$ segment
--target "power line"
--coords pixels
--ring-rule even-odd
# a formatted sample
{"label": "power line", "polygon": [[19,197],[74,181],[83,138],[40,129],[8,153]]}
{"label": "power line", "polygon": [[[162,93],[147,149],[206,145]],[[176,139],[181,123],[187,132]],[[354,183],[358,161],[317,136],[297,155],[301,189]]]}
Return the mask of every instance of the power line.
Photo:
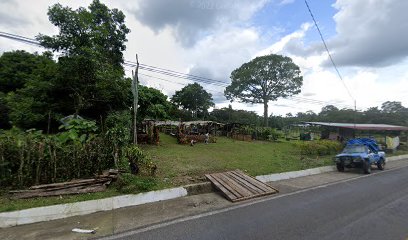
{"label": "power line", "polygon": [[[140,69],[146,71],[163,75],[171,77],[190,81],[203,83],[213,85],[220,87],[224,87],[228,86],[228,84],[219,80],[202,77],[196,75],[186,74],[172,70],[167,69],[153,66],[145,64],[140,64]],[[18,41],[24,43],[42,47],[37,40],[21,36],[0,31],[0,37],[4,37],[9,39]],[[336,104],[338,106],[345,106],[350,107],[349,105],[345,105],[332,102],[318,100],[314,99],[304,98],[293,96],[292,97],[285,99],[291,101],[302,102],[310,104],[323,105],[332,104],[332,105]],[[141,75],[180,85],[184,85],[183,83],[177,82],[167,79],[142,73],[140,73]],[[137,64],[130,61],[124,60],[124,67],[133,67]],[[223,92],[219,91],[211,90],[207,90],[215,93],[224,94]]]}
{"label": "power line", "polygon": [[289,98],[297,100],[300,102],[304,101],[309,103],[312,102],[320,104],[331,105],[335,105],[344,107],[353,108],[354,108],[353,106],[345,104],[340,103],[337,101],[326,101],[313,99],[300,97],[294,96],[293,96]]}
{"label": "power line", "polygon": [[[177,74],[170,72],[160,70],[152,68],[149,68],[143,67],[141,65],[140,69],[142,70],[151,72],[167,76],[184,79],[194,82],[196,82],[213,85],[223,87],[225,87],[229,85],[226,83],[220,83],[207,80],[199,79],[193,77],[189,77],[188,75]],[[131,67],[133,67],[133,65],[130,65],[126,63],[124,65]]]}
{"label": "power line", "polygon": [[[215,80],[210,78],[203,77],[191,74],[187,74],[179,72],[172,70],[167,69],[159,67],[157,67],[145,64],[139,64],[142,66],[147,69],[150,68],[167,72],[176,73],[174,74],[179,74],[193,78],[210,81],[213,82],[217,82],[222,84],[226,84],[226,82],[224,81],[219,80]],[[135,62],[127,61],[128,63],[133,64]]]}
{"label": "power line", "polygon": [[21,36],[8,33],[0,31],[0,36],[6,38],[13,40],[19,41],[20,42],[29,44],[39,46],[41,46],[37,40],[28,38]]}
{"label": "power line", "polygon": [[[145,64],[140,64],[140,69],[143,70],[161,74],[164,75],[174,77],[181,78],[195,82],[199,82],[201,83],[214,85],[224,87],[228,86],[228,84],[222,81],[198,76],[179,72],[171,70],[153,66]],[[13,40],[19,41],[20,42],[29,44],[42,47],[39,41],[19,35],[4,32],[0,32],[0,36]],[[136,66],[135,62],[124,60],[124,65],[132,67]]]}
{"label": "power line", "polygon": [[334,61],[322,34],[322,33],[316,21],[307,1],[308,0],[304,0],[305,3],[312,18],[315,25],[317,29],[321,39],[328,54],[330,60],[337,73],[337,74],[342,82],[350,97],[355,101],[355,100],[345,83]]}
{"label": "power line", "polygon": [[[337,105],[338,107],[342,106],[343,107],[348,107],[348,108],[352,107],[352,106],[344,104],[340,104],[337,102],[329,101],[325,101],[307,98],[297,97],[294,96],[286,99],[285,100],[293,101],[299,103],[304,103],[308,104],[324,106],[325,105]],[[155,76],[139,73],[143,76],[145,76],[156,79],[181,85],[185,85],[182,83],[176,82],[166,79]],[[207,91],[210,91],[216,93],[223,94],[223,92],[212,90],[207,89]]]}
{"label": "power line", "polygon": [[[141,73],[139,73],[140,75],[156,79],[164,81],[169,82],[180,85],[185,86],[185,84],[184,83],[176,82],[166,79],[155,76],[150,75]],[[207,91],[211,91],[210,92],[223,94],[222,92],[209,89],[207,89]]]}
{"label": "power line", "polygon": [[[308,104],[324,106],[325,105],[335,105],[344,107],[348,107],[348,108],[352,107],[352,106],[344,104],[340,104],[337,102],[329,101],[325,101],[307,98],[297,97],[293,96],[291,97],[284,100],[286,100],[293,101],[299,103],[299,102]],[[180,85],[185,85],[182,83],[176,82],[166,79],[155,76],[150,75],[146,74],[140,73],[140,75],[168,82],[174,83]],[[207,91],[210,91],[214,93],[223,94],[223,92],[212,90],[207,89]]]}

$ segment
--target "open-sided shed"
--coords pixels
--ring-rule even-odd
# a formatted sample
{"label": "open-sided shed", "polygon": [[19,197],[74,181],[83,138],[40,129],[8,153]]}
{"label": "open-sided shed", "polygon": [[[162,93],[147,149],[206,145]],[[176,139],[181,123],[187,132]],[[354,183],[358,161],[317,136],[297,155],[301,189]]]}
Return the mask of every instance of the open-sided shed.
{"label": "open-sided shed", "polygon": [[398,137],[402,136],[404,131],[405,143],[407,140],[408,127],[404,126],[391,125],[387,124],[366,124],[344,123],[317,122],[303,122],[307,124],[314,126],[322,126],[321,138],[325,139],[340,140],[342,141],[348,139],[358,137],[368,137],[381,135],[384,140],[384,145],[386,141],[385,139],[387,136]]}

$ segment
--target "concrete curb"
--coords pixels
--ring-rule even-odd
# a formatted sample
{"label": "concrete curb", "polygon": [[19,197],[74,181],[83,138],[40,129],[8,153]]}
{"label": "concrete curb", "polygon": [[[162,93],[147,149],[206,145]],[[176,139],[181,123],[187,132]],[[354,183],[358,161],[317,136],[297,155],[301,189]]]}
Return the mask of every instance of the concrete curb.
{"label": "concrete curb", "polygon": [[[78,202],[74,203],[55,205],[28,209],[10,212],[6,212],[0,213],[0,228],[8,227],[26,224],[59,219],[75,216],[88,214],[101,211],[106,211],[124,207],[134,206],[149,203],[166,200],[192,195],[207,193],[214,191],[210,182],[203,182],[205,183],[194,184],[181,187],[131,195],[125,195],[102,199]],[[313,175],[332,171],[336,170],[334,166],[326,166],[324,167],[314,168],[304,170],[258,176],[255,178],[263,182],[268,182]],[[408,158],[408,154],[386,158],[388,161],[394,161]]]}
{"label": "concrete curb", "polygon": [[53,220],[75,216],[88,214],[100,211],[106,211],[124,207],[133,206],[181,197],[186,196],[188,194],[186,189],[182,187],[167,189],[131,195],[125,195],[102,199],[78,202],[74,203],[55,205],[28,209],[17,211],[0,213],[0,228],[2,228],[20,225],[38,222]]}
{"label": "concrete curb", "polygon": [[297,171],[288,172],[265,175],[257,176],[255,178],[263,182],[269,182],[282,180],[307,176],[333,171],[335,170],[335,166],[324,166],[326,167],[321,167],[303,170]]}
{"label": "concrete curb", "polygon": [[[303,170],[297,171],[280,173],[257,176],[255,178],[263,182],[269,182],[282,180],[300,177],[308,176],[323,173],[334,171],[336,171],[336,167],[334,166],[324,166],[326,167],[321,167]],[[404,159],[408,158],[408,154],[404,155],[402,155],[389,157],[385,160],[388,161],[395,161]]]}
{"label": "concrete curb", "polygon": [[386,161],[393,161],[400,160],[408,158],[408,154],[404,154],[406,155],[402,155],[389,157],[386,158]]}

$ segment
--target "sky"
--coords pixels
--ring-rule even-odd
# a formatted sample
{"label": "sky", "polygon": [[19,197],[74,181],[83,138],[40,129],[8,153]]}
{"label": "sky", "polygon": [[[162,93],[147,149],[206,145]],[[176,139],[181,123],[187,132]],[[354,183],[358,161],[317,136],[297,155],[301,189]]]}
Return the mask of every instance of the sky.
{"label": "sky", "polygon": [[[124,53],[125,60],[134,61],[137,53],[141,63],[216,80],[230,84],[230,72],[259,55],[278,54],[289,56],[300,67],[303,77],[302,92],[294,98],[277,100],[269,103],[269,114],[278,115],[294,114],[311,110],[318,113],[324,105],[332,104],[340,108],[353,108],[355,100],[359,110],[375,107],[386,101],[399,101],[408,108],[408,18],[405,12],[408,7],[408,0],[307,0],[341,76],[341,80],[334,69],[311,17],[304,0],[133,0],[100,0],[109,7],[121,9],[126,16],[126,24],[131,31],[128,35],[127,49]],[[38,0],[34,1],[16,0],[1,0],[0,5],[0,31],[33,38],[40,33],[50,35],[57,34],[59,30],[48,21],[47,12],[48,7],[58,2],[63,5],[76,9],[81,6],[86,7],[90,4],[91,0]],[[142,84],[157,88],[170,97],[184,86],[193,82],[140,70],[140,77]],[[225,87],[202,84],[205,89],[212,94],[217,108],[227,107],[230,103],[234,109],[244,109],[263,114],[263,106],[259,104],[254,105],[227,101],[223,94]],[[39,48],[0,37],[0,52],[22,49],[30,52],[43,51]],[[126,73],[130,76],[132,68],[126,67]]]}

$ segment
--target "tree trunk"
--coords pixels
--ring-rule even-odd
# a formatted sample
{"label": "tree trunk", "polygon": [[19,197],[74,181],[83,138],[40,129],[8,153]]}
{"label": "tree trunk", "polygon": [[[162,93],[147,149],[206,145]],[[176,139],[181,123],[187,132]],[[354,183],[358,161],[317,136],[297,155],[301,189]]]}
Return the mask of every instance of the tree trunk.
{"label": "tree trunk", "polygon": [[268,101],[266,100],[264,100],[264,127],[268,127]]}

